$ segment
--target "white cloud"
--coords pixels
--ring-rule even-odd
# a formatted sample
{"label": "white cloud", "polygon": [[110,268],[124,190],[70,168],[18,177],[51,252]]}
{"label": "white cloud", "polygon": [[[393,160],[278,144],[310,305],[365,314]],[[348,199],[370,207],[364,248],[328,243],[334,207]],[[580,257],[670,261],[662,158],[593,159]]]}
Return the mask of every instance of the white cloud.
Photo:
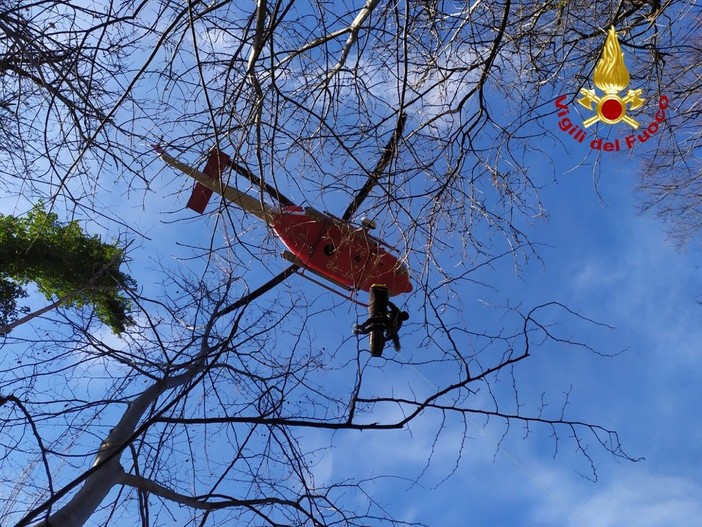
{"label": "white cloud", "polygon": [[[219,28],[210,27],[202,30],[200,33],[200,47],[206,43],[210,47],[205,51],[220,53],[230,52],[234,49],[241,45],[240,31],[226,30]],[[249,46],[246,46],[245,53],[242,53],[242,56],[247,56]]]}
{"label": "white cloud", "polygon": [[702,485],[687,478],[650,473],[643,470],[627,470],[618,478],[602,486],[598,484],[589,487],[594,491],[588,495],[585,487],[578,488],[577,484],[562,481],[558,484],[559,494],[549,496],[534,516],[534,524],[546,526],[571,527],[664,527],[700,525],[702,514]]}

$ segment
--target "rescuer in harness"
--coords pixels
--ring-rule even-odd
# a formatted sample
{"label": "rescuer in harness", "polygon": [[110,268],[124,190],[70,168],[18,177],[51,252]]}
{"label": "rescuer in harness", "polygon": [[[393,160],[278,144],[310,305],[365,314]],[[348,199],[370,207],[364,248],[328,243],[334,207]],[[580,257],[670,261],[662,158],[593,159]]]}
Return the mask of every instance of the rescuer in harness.
{"label": "rescuer in harness", "polygon": [[368,307],[369,319],[360,325],[354,325],[353,334],[369,334],[369,347],[372,355],[377,357],[381,356],[386,340],[392,340],[395,351],[400,351],[400,343],[398,333],[403,323],[409,319],[409,314],[401,310],[388,299],[388,289],[385,285],[373,284],[369,290],[369,303]]}

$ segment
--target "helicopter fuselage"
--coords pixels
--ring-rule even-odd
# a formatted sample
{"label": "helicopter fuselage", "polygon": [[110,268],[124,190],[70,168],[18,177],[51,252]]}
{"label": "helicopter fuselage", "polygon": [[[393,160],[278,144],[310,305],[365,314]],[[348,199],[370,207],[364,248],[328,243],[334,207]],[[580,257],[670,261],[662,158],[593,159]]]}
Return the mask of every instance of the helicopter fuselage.
{"label": "helicopter fuselage", "polygon": [[[386,249],[384,243],[370,235],[367,229],[311,208],[304,209],[296,205],[273,207],[222,182],[221,175],[229,160],[227,155],[216,151],[211,154],[202,173],[170,156],[159,146],[154,145],[154,149],[166,163],[188,175],[197,181],[188,205],[199,212],[203,211],[212,190],[222,195],[225,200],[236,205],[267,223],[291,253],[287,259],[343,288],[368,291],[372,285],[381,284],[387,286],[390,296],[410,292],[412,287],[406,265]],[[196,202],[197,206],[190,206]]]}
{"label": "helicopter fuselage", "polygon": [[276,234],[303,266],[346,288],[368,291],[373,284],[386,284],[391,296],[412,291],[407,268],[397,257],[384,248],[381,242],[370,235],[365,229],[310,208],[306,209],[296,206],[282,207],[280,213],[274,215],[271,226]]}

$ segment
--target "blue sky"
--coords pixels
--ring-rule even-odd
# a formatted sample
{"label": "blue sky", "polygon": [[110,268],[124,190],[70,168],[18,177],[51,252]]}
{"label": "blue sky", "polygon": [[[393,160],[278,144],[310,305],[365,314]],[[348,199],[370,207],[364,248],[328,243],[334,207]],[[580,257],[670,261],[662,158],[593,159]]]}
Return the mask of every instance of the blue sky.
{"label": "blue sky", "polygon": [[[526,441],[516,426],[498,448],[504,425],[474,418],[467,428],[457,419],[448,418],[436,444],[436,434],[441,424],[435,416],[424,416],[405,431],[380,433],[344,433],[304,432],[302,442],[311,448],[335,445],[318,460],[313,472],[321,483],[355,476],[361,479],[387,475],[370,484],[375,499],[400,518],[436,525],[594,526],[667,527],[671,525],[696,525],[702,515],[702,483],[699,450],[702,432],[696,417],[699,388],[702,280],[699,275],[700,254],[696,243],[679,252],[666,239],[664,226],[657,220],[638,214],[635,175],[637,159],[613,155],[587,161],[601,164],[602,175],[594,191],[590,165],[571,170],[587,153],[587,149],[571,150],[556,145],[555,171],[537,157],[529,168],[542,178],[541,198],[549,218],[534,220],[527,229],[534,243],[540,243],[539,260],[534,259],[517,275],[510,259],[502,260],[479,276],[497,290],[467,289],[460,300],[463,311],[454,315],[480,327],[486,300],[534,305],[554,299],[615,329],[565,326],[565,330],[583,339],[608,357],[554,347],[537,352],[514,372],[526,398],[548,391],[552,405],[560,404],[563,392],[570,391],[568,416],[618,430],[628,454],[647,459],[633,465],[593,450],[599,480],[594,484],[578,474],[591,475],[585,462],[565,440],[554,459],[554,445],[547,432],[537,428]],[[161,258],[173,261],[189,252],[177,243],[196,242],[213,227],[213,217],[197,217],[181,209],[188,192],[161,195],[168,188],[189,190],[191,183],[155,163],[153,184],[161,190],[152,194],[145,206],[120,200],[114,206],[124,208],[121,217],[134,219],[157,244],[144,240],[134,253],[151,256],[131,263],[132,272],[148,290],[150,275],[160,275],[155,263]],[[403,366],[403,355],[418,357],[433,351],[422,347],[409,327],[397,362],[372,362],[372,380],[400,392],[405,389],[427,393],[441,381],[441,371]],[[323,347],[333,349],[352,340],[350,326],[362,311],[320,291],[321,305],[333,305],[333,324],[316,324],[313,329]],[[310,298],[317,296],[311,285],[294,276],[286,286],[294,297],[302,287]],[[173,229],[170,218],[190,218]],[[272,273],[283,266],[283,261],[271,260]],[[416,309],[416,299],[409,298],[407,308]]]}
{"label": "blue sky", "polygon": [[[518,278],[507,264],[495,270],[495,283],[505,298],[522,299],[526,304],[558,299],[584,314],[616,328],[587,334],[588,342],[603,353],[617,353],[613,358],[556,349],[537,353],[518,369],[516,376],[527,386],[526,392],[545,390],[556,396],[571,389],[569,416],[619,430],[628,454],[647,459],[635,464],[594,453],[598,478],[595,484],[578,474],[592,475],[566,442],[554,459],[552,441],[538,431],[525,442],[517,430],[497,449],[504,427],[496,423],[484,427],[480,418],[466,430],[468,438],[461,449],[462,422],[449,419],[437,445],[433,445],[438,422],[428,417],[410,426],[411,432],[337,434],[334,449],[318,464],[319,477],[391,474],[408,478],[380,480],[373,486],[378,498],[400,517],[436,525],[576,527],[665,527],[673,525],[701,525],[702,509],[699,447],[702,433],[696,414],[701,393],[699,344],[702,339],[700,255],[696,245],[679,252],[667,242],[663,226],[657,221],[637,214],[635,189],[635,160],[611,157],[598,161],[604,168],[596,194],[588,168],[558,174],[541,195],[551,218],[535,223],[531,230],[535,241],[549,245],[540,251],[544,263],[532,265]],[[389,363],[378,375],[378,381],[410,385],[421,392],[433,382],[421,372]],[[560,151],[556,162],[566,169],[578,153]],[[470,291],[463,298],[466,318],[477,311]],[[312,435],[311,443],[322,447],[329,438]],[[405,339],[405,353],[410,353],[411,339]],[[426,468],[427,455],[433,450],[432,463]],[[418,485],[410,484],[422,472]],[[411,350],[416,355],[432,350]]]}
{"label": "blue sky", "polygon": [[[700,257],[697,245],[677,252],[667,240],[662,223],[636,213],[635,172],[637,160],[611,156],[598,161],[603,169],[596,194],[588,167],[558,174],[540,194],[551,218],[532,225],[533,240],[550,246],[540,251],[544,265],[531,265],[521,277],[513,277],[505,269],[499,288],[506,297],[523,298],[526,303],[553,298],[616,329],[595,333],[592,343],[601,353],[623,353],[607,358],[584,353],[538,353],[516,373],[533,389],[559,393],[572,387],[568,414],[619,430],[628,454],[647,459],[635,464],[600,456],[597,463],[598,483],[589,482],[576,472],[587,471],[568,445],[553,459],[553,444],[539,434],[523,442],[518,432],[495,454],[495,444],[501,435],[500,426],[472,429],[456,470],[439,488],[431,488],[454,469],[457,443],[442,442],[442,451],[422,481],[425,487],[405,495],[398,481],[399,493],[386,492],[393,511],[409,508],[417,518],[438,525],[592,526],[596,527],[700,525],[702,509],[699,447],[702,431],[695,414],[702,390],[699,385],[702,328],[699,302],[702,283],[699,273]],[[396,467],[411,466],[420,473],[434,430],[430,429],[397,438],[400,452],[413,451],[414,461],[398,460]],[[393,459],[398,454],[397,444],[378,436],[369,450],[380,459]],[[582,152],[560,151],[554,164],[568,169]],[[414,382],[425,382],[417,372]],[[462,299],[470,307],[471,298]]]}
{"label": "blue sky", "polygon": [[[327,433],[319,431],[299,431],[301,443],[311,451],[331,446],[314,457],[313,474],[319,485],[352,477],[366,480],[370,496],[397,518],[434,525],[577,527],[659,527],[702,525],[702,459],[699,455],[702,433],[698,417],[702,304],[701,258],[699,241],[680,251],[666,240],[664,224],[637,213],[636,176],[641,154],[652,145],[641,145],[632,151],[594,156],[585,145],[544,137],[538,151],[523,159],[537,185],[548,216],[519,221],[539,252],[517,271],[510,256],[476,272],[474,278],[490,286],[464,286],[445,315],[448,322],[476,329],[497,327],[505,319],[493,305],[527,308],[551,301],[561,302],[582,315],[613,327],[579,323],[554,309],[545,315],[563,335],[583,339],[603,356],[566,346],[546,346],[514,369],[527,414],[545,391],[551,409],[559,409],[568,392],[568,416],[617,430],[628,454],[647,459],[635,464],[612,458],[592,444],[598,482],[588,481],[592,470],[565,435],[556,447],[548,429],[533,428],[527,439],[517,423],[503,440],[504,423],[473,416],[467,424],[458,418],[426,414],[404,431]],[[150,183],[150,192],[127,188],[119,178],[102,177],[98,203],[142,233],[130,250],[130,271],[147,295],[160,295],[164,266],[198,275],[205,260],[193,257],[192,245],[206,247],[213,232],[229,238],[228,255],[251,289],[286,266],[276,255],[283,247],[259,224],[241,221],[234,210],[225,231],[214,214],[199,216],[183,209],[192,182],[167,168],[154,156],[144,175]],[[294,305],[301,298],[312,303],[299,319],[309,315],[311,349],[332,355],[338,362],[366,345],[351,335],[351,326],[365,311],[294,276],[272,298],[264,297],[261,304]],[[436,366],[414,367],[406,362],[432,356],[437,350],[424,344],[421,324],[422,296],[414,293],[403,299],[412,316],[402,337],[403,350],[394,361],[372,360],[367,363],[369,383],[389,392],[427,394],[446,380],[447,372]],[[281,190],[295,200],[308,199],[340,214],[348,196],[321,188],[305,195],[305,183],[293,175],[281,181]],[[87,223],[87,229],[111,237],[131,237],[121,226]],[[24,212],[27,204],[15,198],[0,201],[2,213]],[[87,373],[97,378],[85,392],[100,393],[103,371],[96,367]],[[364,510],[369,497],[353,492],[343,500]],[[352,381],[353,368],[336,373],[339,386]],[[544,123],[560,138],[556,116]],[[101,426],[107,431],[115,415],[102,415]],[[182,155],[191,162],[204,152],[199,150]],[[154,130],[152,135],[188,133],[174,130]],[[263,253],[250,254],[245,246],[263,247]],[[222,46],[221,35],[213,33],[214,44]],[[99,335],[119,345],[106,331]],[[89,437],[84,446],[88,450],[96,438]],[[447,262],[460,248],[446,252]],[[601,176],[593,183],[594,168]]]}
{"label": "blue sky", "polygon": [[[540,260],[532,259],[518,275],[508,257],[479,276],[497,290],[467,289],[460,300],[463,310],[455,315],[474,327],[490,319],[486,301],[531,305],[554,300],[613,328],[571,325],[553,314],[566,333],[583,339],[604,356],[553,346],[537,352],[515,371],[527,403],[545,390],[554,406],[561,404],[564,392],[569,392],[568,416],[618,430],[628,455],[646,459],[636,464],[614,459],[591,446],[599,481],[592,483],[589,465],[562,439],[557,456],[547,430],[535,429],[526,441],[517,426],[497,448],[505,426],[475,417],[466,429],[459,419],[448,418],[437,442],[436,435],[441,424],[436,416],[425,416],[402,432],[369,433],[303,432],[303,444],[311,448],[334,446],[316,461],[314,472],[321,483],[354,476],[362,479],[383,476],[369,485],[374,498],[400,518],[435,525],[516,525],[525,526],[662,527],[698,524],[702,511],[699,447],[702,432],[696,418],[699,389],[702,280],[698,273],[701,259],[696,243],[680,252],[666,238],[664,224],[638,213],[636,191],[637,157],[621,154],[589,159],[583,167],[571,169],[589,154],[586,148],[570,150],[555,144],[554,170],[537,157],[529,169],[541,175],[541,197],[549,218],[531,221],[527,231],[539,248]],[[427,394],[442,378],[440,371],[403,366],[403,355],[419,357],[433,353],[431,348],[421,347],[410,327],[403,339],[403,351],[396,362],[372,363],[371,381],[400,393],[406,389]],[[333,324],[313,325],[321,345],[333,350],[353,339],[345,330],[363,312],[321,292],[321,304],[334,303]],[[310,298],[317,296],[313,288],[297,277],[286,285],[293,292],[302,287]],[[591,165],[599,164],[603,173],[594,189]],[[186,227],[195,229],[207,218],[195,218]],[[417,309],[416,298],[408,298],[407,309]],[[274,272],[283,262],[272,262]]]}

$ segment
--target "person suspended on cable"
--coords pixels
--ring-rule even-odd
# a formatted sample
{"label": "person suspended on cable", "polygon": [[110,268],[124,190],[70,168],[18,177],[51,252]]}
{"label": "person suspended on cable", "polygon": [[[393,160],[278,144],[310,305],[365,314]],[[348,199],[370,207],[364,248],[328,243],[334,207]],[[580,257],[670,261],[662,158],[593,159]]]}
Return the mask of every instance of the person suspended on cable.
{"label": "person suspended on cable", "polygon": [[409,319],[409,314],[401,310],[388,299],[388,289],[385,285],[375,284],[370,287],[369,294],[369,318],[361,324],[353,327],[354,334],[370,334],[369,345],[372,356],[381,356],[386,340],[392,340],[395,351],[400,351],[399,331],[403,323]]}

